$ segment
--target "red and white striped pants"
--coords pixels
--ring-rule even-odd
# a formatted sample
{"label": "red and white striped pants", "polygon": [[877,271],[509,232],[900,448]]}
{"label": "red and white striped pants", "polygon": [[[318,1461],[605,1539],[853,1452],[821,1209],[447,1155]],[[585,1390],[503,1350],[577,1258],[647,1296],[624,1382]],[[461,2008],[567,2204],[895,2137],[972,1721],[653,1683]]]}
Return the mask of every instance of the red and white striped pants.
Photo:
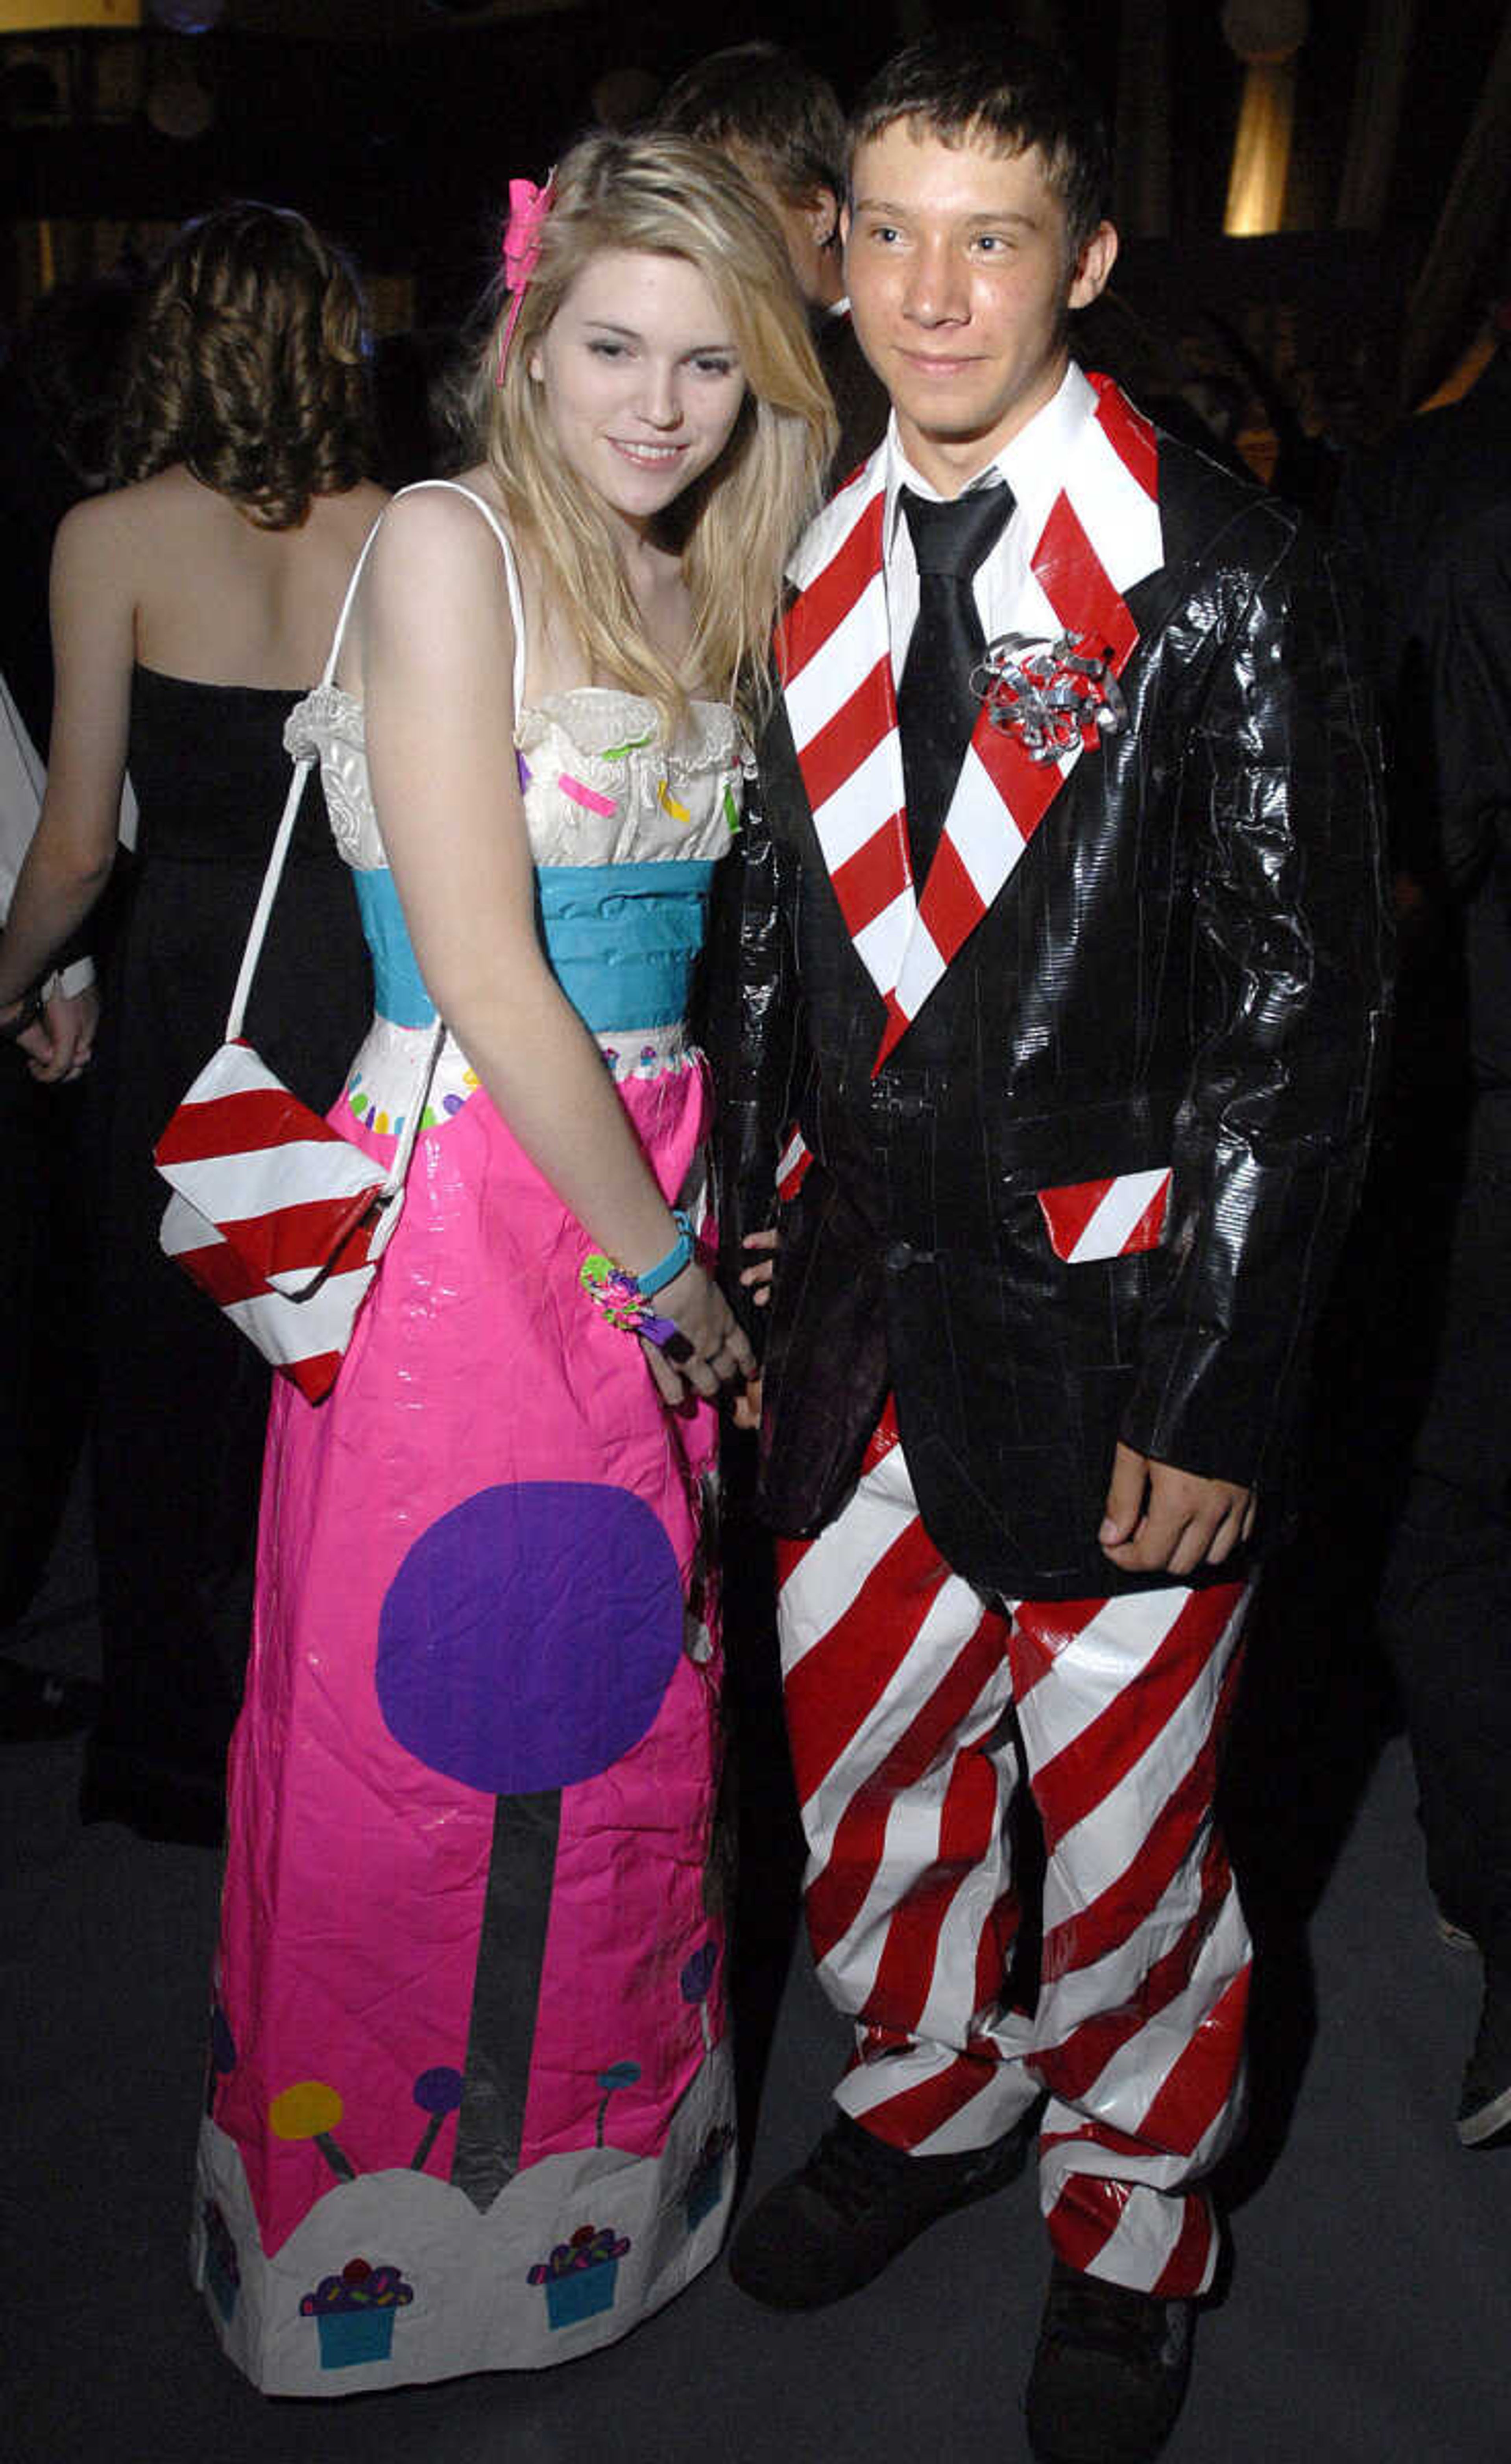
{"label": "red and white striped pants", "polygon": [[[1248,1585],[1162,1588],[1106,1600],[990,1602],[948,1568],[923,1528],[888,1406],[853,1498],[817,1539],[779,1546],[779,1620],[788,1725],[809,1853],[804,1903],[818,1970],[830,2000],[855,2022],[855,2055],[835,2094],[847,2114],[894,2145],[927,2155],[988,2145],[1047,2091],[1040,2145],[1040,2198],[1056,2253],[1076,2268],[1164,2296],[1193,2296],[1210,2284],[1217,2241],[1209,2201],[1193,2186],[1222,2151],[1239,2116],[1251,1945],[1212,1808],[1218,1743],[1235,1685]],[[1022,1777],[1036,1801],[1046,1848],[1040,1991],[1032,2014],[1006,2006],[1004,1982],[1018,1921],[1006,1814]]]}

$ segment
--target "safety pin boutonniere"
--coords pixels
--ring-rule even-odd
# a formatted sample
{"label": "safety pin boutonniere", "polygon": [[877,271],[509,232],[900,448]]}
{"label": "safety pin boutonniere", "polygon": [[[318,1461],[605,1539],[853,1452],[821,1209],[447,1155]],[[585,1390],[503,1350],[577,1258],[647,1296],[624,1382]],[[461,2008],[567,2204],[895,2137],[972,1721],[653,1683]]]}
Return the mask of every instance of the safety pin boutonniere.
{"label": "safety pin boutonniere", "polygon": [[994,638],[971,674],[971,688],[986,705],[991,724],[1016,737],[1033,760],[1046,764],[1078,748],[1090,748],[1127,724],[1127,704],[1109,660],[1088,649],[1089,638],[1066,632],[1054,641],[1013,632]]}

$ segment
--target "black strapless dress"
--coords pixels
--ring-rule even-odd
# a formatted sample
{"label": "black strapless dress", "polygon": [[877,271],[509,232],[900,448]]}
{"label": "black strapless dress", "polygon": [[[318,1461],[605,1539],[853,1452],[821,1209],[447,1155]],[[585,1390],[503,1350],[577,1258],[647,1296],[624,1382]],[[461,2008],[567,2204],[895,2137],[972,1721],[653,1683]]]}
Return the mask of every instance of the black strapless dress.
{"label": "black strapless dress", "polygon": [[[157,1232],[168,1193],[150,1160],[155,1137],[221,1039],[236,971],[291,773],[281,736],[297,693],[192,683],[138,667],[133,683],[128,762],[141,811],[137,859],[106,989],[99,1041],[103,1185],[99,1213],[99,1388],[95,1444],[95,1505],[105,1705],[85,1759],[84,1817],[120,1817],[151,1836],[218,1837],[224,1764],[248,1644],[258,1488],[270,1374],[252,1348],[159,1251]],[[249,1009],[247,1033],[272,1067],[318,1110],[333,1102],[371,1013],[370,975],[349,871],[335,853],[318,777],[308,786]]]}

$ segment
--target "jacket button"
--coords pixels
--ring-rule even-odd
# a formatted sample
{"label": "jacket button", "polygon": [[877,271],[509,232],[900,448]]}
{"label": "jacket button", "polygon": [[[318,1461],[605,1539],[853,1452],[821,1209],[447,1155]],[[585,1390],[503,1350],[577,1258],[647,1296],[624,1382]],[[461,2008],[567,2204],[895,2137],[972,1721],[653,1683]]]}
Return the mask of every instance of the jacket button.
{"label": "jacket button", "polygon": [[890,1244],[885,1253],[884,1263],[887,1269],[894,1272],[903,1272],[913,1263],[914,1253],[910,1243],[899,1241]]}

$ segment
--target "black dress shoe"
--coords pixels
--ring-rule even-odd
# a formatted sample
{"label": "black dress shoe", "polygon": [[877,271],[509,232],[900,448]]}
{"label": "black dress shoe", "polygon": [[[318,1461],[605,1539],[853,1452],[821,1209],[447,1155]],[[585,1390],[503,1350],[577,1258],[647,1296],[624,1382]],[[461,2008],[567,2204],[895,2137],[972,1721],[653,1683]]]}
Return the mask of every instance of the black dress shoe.
{"label": "black dress shoe", "polygon": [[1042,2324],[1026,2395],[1029,2444],[1038,2464],[1152,2464],[1179,2415],[1190,2373],[1193,2304],[1188,2299],[1167,2299],[1087,2276],[1056,2259],[1053,2264]]}
{"label": "black dress shoe", "polygon": [[935,2220],[1005,2186],[1020,2170],[1033,2125],[1030,2118],[987,2148],[926,2158],[896,2150],[840,2113],[801,2169],[776,2185],[744,2219],[734,2235],[729,2257],[730,2276],[741,2290],[773,2309],[800,2310],[821,2307],[854,2292],[875,2277],[907,2244]]}
{"label": "black dress shoe", "polygon": [[1456,2127],[1460,2143],[1467,2147],[1489,2149],[1511,2144],[1511,1961],[1495,1954],[1486,1958],[1482,2005],[1476,2039],[1466,2068]]}

